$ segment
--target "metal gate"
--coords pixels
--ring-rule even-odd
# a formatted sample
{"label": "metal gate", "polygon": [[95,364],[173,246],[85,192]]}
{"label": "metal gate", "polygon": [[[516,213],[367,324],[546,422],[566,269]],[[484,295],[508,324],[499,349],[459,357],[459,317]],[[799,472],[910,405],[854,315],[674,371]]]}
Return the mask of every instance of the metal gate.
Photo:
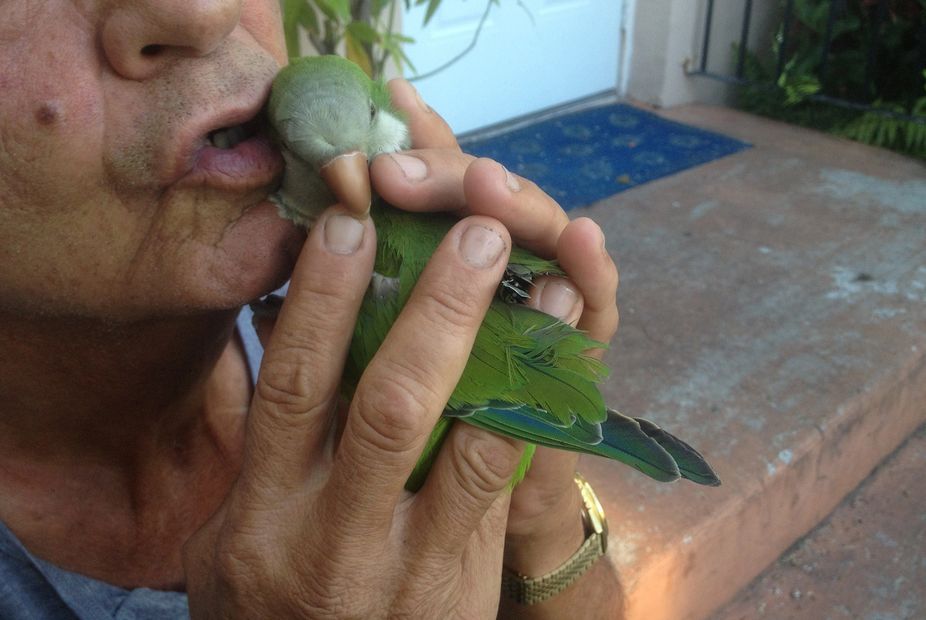
{"label": "metal gate", "polygon": [[[828,7],[819,6],[826,14],[821,46],[815,69],[815,76],[820,86],[819,92],[808,93],[805,99],[907,120],[919,124],[926,124],[926,116],[906,114],[874,105],[880,95],[878,85],[879,55],[884,48],[883,36],[886,24],[899,3],[888,0],[850,0],[858,3],[862,17],[860,25],[865,30],[863,47],[857,51],[864,56],[864,96],[845,97],[827,91],[833,47],[839,35],[837,25],[849,10],[848,0],[828,0]],[[731,75],[707,70],[712,30],[718,8],[714,0],[707,0],[700,59],[697,67],[688,70],[689,75],[700,76],[738,85],[764,85],[748,78],[745,71],[748,51],[747,46],[753,15],[753,0],[744,0],[740,39],[736,47],[735,72]],[[787,64],[794,53],[793,45],[795,22],[795,0],[786,0],[783,4],[782,14],[776,38],[777,58],[774,80],[763,84],[771,88],[778,87]],[[921,93],[926,69],[926,0],[908,0],[915,34],[912,52],[917,60],[909,79],[919,84]]]}

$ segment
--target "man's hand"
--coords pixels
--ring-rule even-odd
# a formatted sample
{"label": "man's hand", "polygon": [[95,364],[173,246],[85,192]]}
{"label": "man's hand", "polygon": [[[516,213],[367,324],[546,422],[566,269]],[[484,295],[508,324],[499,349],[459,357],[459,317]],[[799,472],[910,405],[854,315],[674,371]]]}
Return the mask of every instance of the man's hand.
{"label": "man's hand", "polygon": [[[558,259],[571,278],[538,281],[532,303],[607,342],[616,330],[616,269],[604,249],[602,231],[587,218],[570,222],[558,205],[531,182],[511,175],[500,164],[463,155],[447,125],[421,101],[406,82],[391,83],[394,101],[408,114],[416,151],[377,158],[370,169],[374,188],[392,204],[411,210],[449,209],[469,218],[456,226],[435,255],[407,307],[361,381],[345,420],[336,420],[337,388],[357,309],[370,273],[375,233],[370,225],[331,209],[320,220],[306,243],[266,354],[249,423],[246,460],[240,481],[222,509],[186,548],[191,608],[196,615],[240,614],[380,617],[397,614],[427,617],[492,617],[498,606],[501,564],[534,576],[562,564],[581,544],[580,502],[573,479],[576,455],[540,448],[528,476],[510,497],[504,489],[520,457],[520,444],[462,424],[455,425],[430,475],[439,479],[412,497],[401,488],[464,366],[473,338],[505,265],[510,231],[521,245]],[[537,613],[567,603],[587,616],[613,617],[614,573],[606,570],[588,574],[595,596],[578,604],[567,591],[542,606],[507,611]],[[493,261],[463,257],[464,248],[485,247],[496,235],[505,248]],[[354,253],[347,252],[350,228],[363,227],[363,241]],[[266,321],[258,326],[264,336],[270,332]],[[462,232],[475,224],[475,237]]]}
{"label": "man's hand", "polygon": [[[370,169],[375,190],[391,204],[409,210],[451,210],[460,215],[478,214],[491,216],[504,224],[516,243],[543,256],[555,257],[570,278],[544,278],[536,283],[529,304],[577,326],[599,341],[609,342],[616,331],[619,317],[616,302],[618,277],[617,268],[606,250],[603,232],[590,218],[579,218],[571,222],[559,205],[535,184],[511,173],[496,162],[463,154],[447,124],[425,104],[408,83],[397,79],[390,84],[393,102],[408,115],[415,151],[378,157]],[[577,454],[539,447],[527,476],[513,493],[507,527],[505,566],[529,576],[540,576],[562,564],[581,544],[584,534],[579,517],[581,502],[574,480]],[[616,579],[610,570],[598,570],[598,595],[578,603],[582,593],[571,587],[574,596],[559,595],[546,604],[529,611],[544,613],[539,607],[548,608],[553,618],[560,604],[570,599],[572,612],[586,608],[581,617],[616,617],[617,600],[609,601],[605,586],[611,586],[610,597],[617,593]]]}
{"label": "man's hand", "polygon": [[244,462],[239,479],[222,508],[187,544],[185,555],[191,611],[195,617],[492,617],[497,607],[508,496],[506,488],[522,452],[517,443],[463,427],[445,447],[430,473],[440,480],[414,496],[403,491],[404,484],[463,369],[475,335],[503,271],[510,246],[508,234],[498,222],[485,216],[468,217],[455,226],[434,255],[389,336],[359,382],[340,435],[335,432],[341,375],[358,308],[370,277],[375,249],[375,232],[370,220],[358,221],[337,207],[326,211],[309,235],[292,277],[289,291],[267,347],[248,420]]}

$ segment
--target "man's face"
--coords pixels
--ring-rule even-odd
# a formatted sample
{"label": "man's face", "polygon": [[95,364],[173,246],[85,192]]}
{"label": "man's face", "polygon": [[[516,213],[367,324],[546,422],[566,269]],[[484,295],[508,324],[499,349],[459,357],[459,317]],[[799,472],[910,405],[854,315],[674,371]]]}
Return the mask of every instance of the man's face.
{"label": "man's face", "polygon": [[0,0],[0,311],[108,317],[119,320],[236,306],[280,283],[298,252],[300,234],[264,200],[282,171],[282,160],[262,136],[252,136],[231,148],[216,148],[207,136],[220,128],[245,124],[257,114],[266,97],[270,81],[285,58],[277,0],[46,0]]}

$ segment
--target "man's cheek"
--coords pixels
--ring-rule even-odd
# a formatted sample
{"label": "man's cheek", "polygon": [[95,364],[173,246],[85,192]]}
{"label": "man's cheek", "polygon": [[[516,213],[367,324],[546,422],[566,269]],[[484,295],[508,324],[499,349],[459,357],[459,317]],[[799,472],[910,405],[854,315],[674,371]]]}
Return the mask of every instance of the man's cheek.
{"label": "man's cheek", "polygon": [[245,2],[241,12],[240,26],[249,33],[263,49],[270,53],[280,66],[286,65],[288,56],[286,49],[282,26],[282,17],[278,0],[255,0],[251,2]]}
{"label": "man's cheek", "polygon": [[95,190],[100,186],[101,164],[99,136],[91,130],[94,120],[93,115],[81,114],[65,99],[51,96],[34,98],[20,104],[12,115],[6,115],[0,128],[0,185],[8,197],[12,195],[37,206],[55,206],[64,209],[72,197],[87,198],[87,192]]}
{"label": "man's cheek", "polygon": [[103,125],[102,120],[103,106],[95,48],[87,33],[77,28],[65,28],[60,32],[42,32],[50,25],[42,21],[32,33],[0,46],[0,93],[0,188],[28,198],[34,204],[60,203],[65,197],[58,192],[85,194],[89,185],[98,186]]}

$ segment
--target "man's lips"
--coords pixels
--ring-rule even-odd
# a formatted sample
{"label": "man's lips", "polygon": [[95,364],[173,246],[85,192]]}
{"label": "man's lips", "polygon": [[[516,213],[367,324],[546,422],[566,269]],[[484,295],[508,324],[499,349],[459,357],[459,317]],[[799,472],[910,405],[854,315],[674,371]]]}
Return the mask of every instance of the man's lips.
{"label": "man's lips", "polygon": [[284,160],[265,135],[258,132],[227,148],[218,148],[209,137],[225,128],[244,126],[253,129],[259,126],[257,118],[266,97],[266,91],[248,98],[248,102],[222,113],[187,125],[175,143],[180,145],[179,152],[175,152],[173,173],[168,182],[180,187],[191,186],[203,186],[225,191],[242,192],[266,188],[275,183],[284,170]]}
{"label": "man's lips", "polygon": [[207,143],[202,144],[192,155],[189,171],[178,181],[181,186],[206,186],[220,190],[242,192],[263,188],[272,185],[282,173],[284,168],[284,161],[282,157],[265,136],[259,134],[246,139],[230,148],[218,148]]}

